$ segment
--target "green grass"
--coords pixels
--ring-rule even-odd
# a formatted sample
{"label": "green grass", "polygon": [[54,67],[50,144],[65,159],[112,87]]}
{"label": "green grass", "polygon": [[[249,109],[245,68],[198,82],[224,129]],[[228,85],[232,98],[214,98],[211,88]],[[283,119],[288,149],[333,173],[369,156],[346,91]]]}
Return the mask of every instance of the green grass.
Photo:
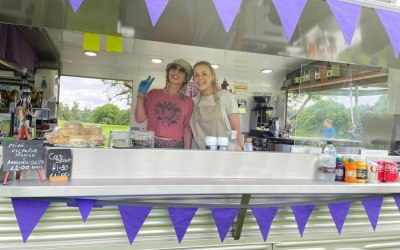
{"label": "green grass", "polygon": [[[101,124],[91,123],[87,123],[83,122],[82,124],[86,127],[91,126],[97,126],[101,127],[103,131],[103,135],[106,136],[105,144],[106,148],[108,144],[108,139],[110,135],[110,131],[128,131],[130,130],[130,126],[117,125]],[[59,124],[61,128],[64,127],[65,120],[59,120]]]}

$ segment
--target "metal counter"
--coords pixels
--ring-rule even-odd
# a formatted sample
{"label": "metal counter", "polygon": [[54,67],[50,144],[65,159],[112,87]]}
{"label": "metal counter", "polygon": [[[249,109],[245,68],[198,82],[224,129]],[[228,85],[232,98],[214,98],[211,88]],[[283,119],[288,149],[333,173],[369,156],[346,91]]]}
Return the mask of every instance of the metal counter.
{"label": "metal counter", "polygon": [[[52,183],[46,181],[42,183],[37,179],[30,179],[12,180],[8,185],[0,187],[0,197],[67,197],[147,195],[216,194],[347,194],[400,193],[400,183],[357,184],[339,183],[341,182],[329,183],[319,179],[318,172],[318,154],[294,154],[270,152],[241,152],[219,151],[143,149],[115,149],[73,148],[73,157],[72,179],[68,182]],[[391,156],[384,159],[395,161],[400,161],[400,157]]]}

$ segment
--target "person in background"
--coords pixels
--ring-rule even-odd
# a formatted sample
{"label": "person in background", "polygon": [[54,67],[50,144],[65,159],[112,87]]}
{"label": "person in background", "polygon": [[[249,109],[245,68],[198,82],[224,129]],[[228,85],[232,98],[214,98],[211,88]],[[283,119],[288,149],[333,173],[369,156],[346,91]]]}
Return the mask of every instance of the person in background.
{"label": "person in background", "polygon": [[326,119],[325,119],[323,124],[324,126],[324,139],[334,139],[336,136],[336,132],[334,128],[332,126],[332,122],[333,124],[332,120]]}
{"label": "person in background", "polygon": [[166,86],[162,89],[153,89],[148,92],[154,78],[150,76],[145,80],[142,80],[139,85],[137,100],[135,111],[135,120],[140,123],[147,119],[147,130],[155,133],[154,147],[159,148],[183,148],[188,149],[191,147],[192,135],[189,125],[189,121],[194,107],[193,101],[185,93],[187,84],[192,76],[192,67],[185,59],[177,59],[167,65],[166,70]]}
{"label": "person in background", "polygon": [[193,81],[197,89],[198,95],[193,98],[194,104],[195,105],[190,122],[190,127],[192,131],[193,140],[192,141],[192,149],[205,149],[205,136],[228,137],[231,130],[237,130],[237,143],[242,149],[243,145],[243,141],[241,132],[239,108],[235,95],[218,87],[215,71],[211,66],[209,62],[203,61],[199,61],[193,67]]}

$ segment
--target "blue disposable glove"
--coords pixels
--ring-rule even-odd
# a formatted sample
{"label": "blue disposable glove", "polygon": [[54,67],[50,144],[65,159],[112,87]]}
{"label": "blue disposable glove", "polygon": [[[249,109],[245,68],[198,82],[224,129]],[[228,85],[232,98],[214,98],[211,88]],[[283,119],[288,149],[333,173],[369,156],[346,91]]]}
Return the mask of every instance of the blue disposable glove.
{"label": "blue disposable glove", "polygon": [[145,94],[146,94],[155,78],[150,76],[146,79],[141,81],[139,85],[138,93]]}

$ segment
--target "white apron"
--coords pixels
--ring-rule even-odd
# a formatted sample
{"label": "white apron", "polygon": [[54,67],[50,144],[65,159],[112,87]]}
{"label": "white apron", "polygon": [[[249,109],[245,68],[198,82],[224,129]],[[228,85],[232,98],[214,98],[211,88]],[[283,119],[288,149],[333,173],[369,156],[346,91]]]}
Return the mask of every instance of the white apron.
{"label": "white apron", "polygon": [[195,106],[189,123],[192,131],[193,136],[191,149],[205,149],[205,136],[228,137],[228,132],[225,126],[222,114],[219,97],[215,93],[214,95],[215,106],[205,106],[199,107],[198,105],[200,101],[201,96]]}

